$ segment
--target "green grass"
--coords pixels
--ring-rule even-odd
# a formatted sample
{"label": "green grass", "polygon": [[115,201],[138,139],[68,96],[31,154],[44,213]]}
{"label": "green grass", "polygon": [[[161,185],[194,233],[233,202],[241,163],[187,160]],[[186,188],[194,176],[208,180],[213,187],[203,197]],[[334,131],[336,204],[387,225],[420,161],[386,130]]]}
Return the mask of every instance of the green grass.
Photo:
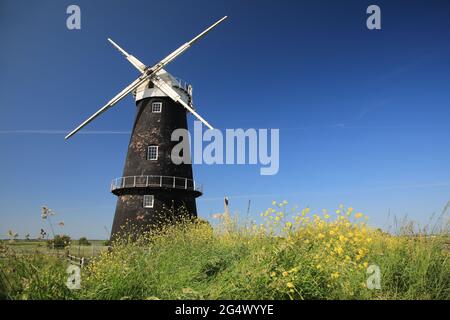
{"label": "green grass", "polygon": [[88,240],[92,244],[88,246],[78,245],[78,240],[72,240],[70,246],[65,249],[53,249],[48,247],[45,240],[16,240],[12,241],[6,240],[0,240],[3,244],[13,250],[18,254],[33,254],[35,253],[55,255],[63,255],[68,249],[71,255],[83,257],[89,257],[96,256],[100,253],[106,250],[108,247],[104,245],[105,240]]}
{"label": "green grass", "polygon": [[[67,262],[54,256],[39,253],[15,255],[14,246],[0,247],[0,266],[1,270],[0,297],[12,299],[450,299],[450,271],[447,228],[433,236],[418,233],[393,236],[367,227],[364,223],[344,217],[332,221],[315,217],[308,220],[301,213],[289,221],[282,210],[274,210],[265,215],[269,221],[263,226],[238,227],[229,225],[214,231],[206,224],[186,222],[165,229],[157,234],[143,236],[134,241],[122,240],[116,242],[112,251],[102,251],[82,272],[81,290],[70,290],[65,287]],[[366,285],[368,265],[377,265],[381,271],[381,290],[370,290]]]}

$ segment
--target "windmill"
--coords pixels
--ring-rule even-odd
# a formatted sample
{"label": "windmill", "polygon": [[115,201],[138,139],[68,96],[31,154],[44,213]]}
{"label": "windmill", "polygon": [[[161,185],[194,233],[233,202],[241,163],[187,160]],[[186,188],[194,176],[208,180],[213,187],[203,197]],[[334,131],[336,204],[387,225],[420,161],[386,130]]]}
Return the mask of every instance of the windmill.
{"label": "windmill", "polygon": [[199,120],[209,128],[214,128],[196,112],[192,103],[192,86],[174,77],[163,68],[188,49],[197,41],[227,18],[226,15],[191,40],[181,46],[159,62],[152,66],[147,66],[123,49],[112,40],[107,40],[142,74],[115,96],[104,106],[82,123],[64,138],[68,139],[104,112],[112,107],[131,92],[134,96],[136,104],[136,115],[129,145],[122,177],[113,180],[111,184],[111,192],[118,197],[111,235],[112,238],[126,225],[130,223],[142,229],[147,229],[160,222],[161,214],[168,211],[176,214],[182,211],[187,211],[192,217],[197,215],[195,199],[202,194],[201,187],[193,181],[192,165],[183,163],[177,165],[172,162],[171,151],[177,142],[171,142],[171,133],[178,128],[187,129],[187,112],[191,113]]}

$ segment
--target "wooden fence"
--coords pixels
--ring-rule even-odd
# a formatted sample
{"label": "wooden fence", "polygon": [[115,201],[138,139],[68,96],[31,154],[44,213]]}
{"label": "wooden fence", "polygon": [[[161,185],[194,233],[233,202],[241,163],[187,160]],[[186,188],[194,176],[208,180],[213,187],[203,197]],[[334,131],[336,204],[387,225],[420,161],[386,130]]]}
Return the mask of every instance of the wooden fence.
{"label": "wooden fence", "polygon": [[86,265],[89,260],[88,258],[84,257],[79,257],[68,254],[67,255],[66,257],[68,262],[72,264],[80,267],[81,268],[82,268]]}

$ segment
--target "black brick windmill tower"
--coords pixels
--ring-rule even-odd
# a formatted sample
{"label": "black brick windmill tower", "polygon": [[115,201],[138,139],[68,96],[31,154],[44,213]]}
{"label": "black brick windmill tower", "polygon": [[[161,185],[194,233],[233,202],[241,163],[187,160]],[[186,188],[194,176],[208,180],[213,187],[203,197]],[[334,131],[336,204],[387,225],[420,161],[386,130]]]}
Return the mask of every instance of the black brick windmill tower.
{"label": "black brick windmill tower", "polygon": [[141,230],[147,230],[166,215],[177,214],[183,211],[193,216],[197,215],[195,199],[202,194],[198,185],[193,181],[192,164],[176,164],[172,161],[171,152],[177,141],[171,141],[172,132],[177,129],[187,129],[187,112],[191,113],[209,128],[213,129],[211,125],[196,112],[192,104],[192,87],[184,82],[175,78],[163,69],[169,63],[188,49],[195,42],[227,18],[226,15],[190,41],[184,44],[155,65],[149,67],[145,65],[136,58],[125,51],[110,39],[109,40],[141,74],[139,77],[113,98],[104,106],[65,137],[69,138],[101,114],[113,106],[131,92],[135,98],[136,104],[136,115],[122,177],[115,179],[111,184],[111,190],[118,198],[111,236],[118,234],[125,227],[137,226]]}

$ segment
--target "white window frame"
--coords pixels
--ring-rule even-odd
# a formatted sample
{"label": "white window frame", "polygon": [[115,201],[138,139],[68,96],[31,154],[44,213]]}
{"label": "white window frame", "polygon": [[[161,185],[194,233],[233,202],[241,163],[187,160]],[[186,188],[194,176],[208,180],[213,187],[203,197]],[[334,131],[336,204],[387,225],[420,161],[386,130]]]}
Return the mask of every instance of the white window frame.
{"label": "white window frame", "polygon": [[[148,145],[147,154],[147,160],[151,160],[154,161],[158,159],[159,147],[155,145],[150,145],[149,147]],[[150,149],[152,148],[156,148],[156,158],[151,158],[150,155]]]}
{"label": "white window frame", "polygon": [[[152,113],[161,113],[162,111],[162,102],[153,102],[152,105]],[[159,107],[159,111],[155,111],[155,107]]]}
{"label": "white window frame", "polygon": [[146,208],[153,208],[154,206],[154,195],[144,195],[143,198],[143,207]]}

